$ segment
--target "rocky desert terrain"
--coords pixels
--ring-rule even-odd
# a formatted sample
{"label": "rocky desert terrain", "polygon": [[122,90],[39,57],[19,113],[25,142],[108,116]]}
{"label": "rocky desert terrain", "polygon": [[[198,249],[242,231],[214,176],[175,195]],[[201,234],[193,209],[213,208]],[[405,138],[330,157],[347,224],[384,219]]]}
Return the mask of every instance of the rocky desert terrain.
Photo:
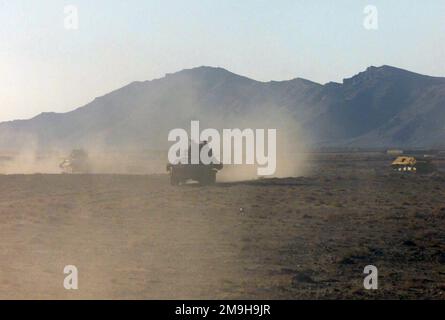
{"label": "rocky desert terrain", "polygon": [[[350,154],[315,155],[308,163],[310,173],[302,177],[219,183],[205,188],[194,184],[176,187],[170,186],[167,175],[74,175],[40,174],[0,176],[0,299],[165,299],[445,299],[445,174],[441,171],[426,176],[394,174],[388,171],[388,157]],[[363,270],[366,265],[375,265],[379,272],[379,289],[371,291],[363,289]],[[79,290],[64,290],[65,265],[75,265],[79,272]]]}

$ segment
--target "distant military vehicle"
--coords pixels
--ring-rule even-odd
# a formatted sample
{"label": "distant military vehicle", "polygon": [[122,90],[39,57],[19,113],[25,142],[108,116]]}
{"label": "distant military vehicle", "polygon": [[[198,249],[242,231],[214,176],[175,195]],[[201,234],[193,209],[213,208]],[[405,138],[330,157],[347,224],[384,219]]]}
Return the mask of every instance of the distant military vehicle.
{"label": "distant military vehicle", "polygon": [[[221,163],[202,164],[201,160],[199,164],[191,164],[191,147],[189,147],[187,164],[177,163],[179,164],[167,164],[167,170],[170,174],[170,181],[171,185],[177,185],[185,183],[189,180],[197,181],[202,185],[210,185],[216,182],[216,173],[224,167]],[[202,142],[199,146],[200,153],[202,149],[207,146],[207,142]],[[213,155],[212,151],[213,150],[209,149],[209,156],[212,157]]]}
{"label": "distant military vehicle", "polygon": [[422,159],[413,157],[405,156],[398,156],[393,162],[391,166],[394,171],[406,173],[430,173],[435,171],[436,169],[435,165],[432,163],[431,159],[427,158]]}
{"label": "distant military vehicle", "polygon": [[88,173],[90,169],[88,154],[87,152],[81,149],[74,149],[68,158],[63,160],[63,161],[59,166],[62,170],[63,173],[73,173],[71,174],[80,173]]}

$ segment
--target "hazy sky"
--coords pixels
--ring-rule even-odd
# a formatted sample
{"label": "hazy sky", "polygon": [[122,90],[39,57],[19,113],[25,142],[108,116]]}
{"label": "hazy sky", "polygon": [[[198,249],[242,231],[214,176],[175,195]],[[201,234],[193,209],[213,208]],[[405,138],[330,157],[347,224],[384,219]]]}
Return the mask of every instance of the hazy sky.
{"label": "hazy sky", "polygon": [[[0,121],[33,116],[44,111],[67,111],[85,104],[99,96],[136,80],[146,80],[161,77],[166,73],[201,65],[219,66],[261,81],[280,80],[301,77],[322,83],[341,80],[363,70],[368,66],[388,64],[425,74],[445,76],[445,0],[413,1],[399,0],[268,0],[161,0],[84,0],[63,1],[51,0],[0,0]],[[363,27],[364,9],[369,3],[378,9],[379,30],[368,30]],[[79,30],[68,30],[64,28],[65,5],[74,5],[78,8]]]}

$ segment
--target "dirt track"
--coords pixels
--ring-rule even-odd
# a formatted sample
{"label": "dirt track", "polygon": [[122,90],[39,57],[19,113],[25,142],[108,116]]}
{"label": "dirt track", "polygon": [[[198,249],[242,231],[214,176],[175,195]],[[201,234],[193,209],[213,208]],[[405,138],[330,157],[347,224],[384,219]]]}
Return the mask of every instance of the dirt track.
{"label": "dirt track", "polygon": [[[30,175],[0,176],[0,299],[18,298],[61,299],[119,298],[130,299],[195,298],[213,299],[226,298],[296,299],[301,298],[445,298],[445,177],[441,174],[431,177],[372,174],[364,175],[336,173],[331,175],[318,174],[305,178],[263,180],[249,183],[229,183],[208,187],[189,186],[171,187],[166,176],[60,175]],[[363,291],[363,268],[370,263],[379,268],[379,291]],[[63,267],[72,264],[79,269],[79,291],[68,291],[63,288]]]}

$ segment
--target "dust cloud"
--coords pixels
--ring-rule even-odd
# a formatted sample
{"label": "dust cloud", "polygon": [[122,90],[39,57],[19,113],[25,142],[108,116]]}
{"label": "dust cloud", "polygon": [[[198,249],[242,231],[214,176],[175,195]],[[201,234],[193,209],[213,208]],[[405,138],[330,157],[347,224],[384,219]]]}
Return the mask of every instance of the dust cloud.
{"label": "dust cloud", "polygon": [[[164,155],[165,152],[124,152],[110,151],[106,152],[99,150],[84,149],[88,154],[88,163],[89,167],[86,173],[93,174],[160,174],[165,172],[166,161]],[[0,174],[59,174],[65,171],[59,166],[65,159],[69,159],[71,150],[46,151],[44,152],[30,149],[12,152],[3,152],[0,156]]]}
{"label": "dust cloud", "polygon": [[[4,151],[0,153],[0,174],[56,174],[64,172],[59,166],[68,157],[73,149],[84,149],[88,154],[89,169],[87,173],[96,174],[160,174],[165,173],[169,145],[166,133],[164,146],[158,150],[142,149],[136,145],[132,146],[110,148],[96,139],[94,144],[90,143],[83,146],[74,146],[56,149],[42,150],[37,147],[38,143],[31,143],[36,139],[27,139],[31,141],[17,151],[9,152]],[[210,113],[201,112],[199,118],[190,120],[200,120],[200,131],[209,128],[215,128],[222,134],[222,129],[264,129],[267,136],[267,129],[276,129],[277,134],[276,165],[276,171],[273,177],[291,177],[300,176],[305,174],[304,164],[307,160],[307,153],[305,152],[306,138],[292,115],[286,110],[268,106],[258,108],[241,115],[220,117]],[[223,182],[247,180],[260,178],[257,173],[258,165],[225,165],[223,170],[218,175],[218,180]],[[183,129],[189,132],[190,122],[184,121]],[[244,142],[242,152],[245,156],[246,147]],[[265,151],[268,155],[268,147],[266,142]],[[222,150],[220,152],[222,158]]]}
{"label": "dust cloud", "polygon": [[[277,105],[269,101],[236,105],[227,97],[229,105],[218,105],[217,101],[221,101],[221,97],[215,98],[210,102],[202,98],[202,88],[187,77],[181,82],[179,91],[171,90],[168,97],[169,105],[175,106],[170,113],[157,106],[135,110],[133,118],[137,120],[133,126],[138,128],[136,135],[132,130],[132,126],[128,125],[124,131],[114,132],[111,122],[108,130],[93,130],[87,135],[78,140],[67,141],[62,138],[49,141],[45,138],[29,136],[25,139],[31,142],[21,146],[20,150],[12,152],[0,151],[0,174],[22,174],[45,173],[57,174],[62,172],[58,165],[68,157],[73,149],[83,149],[89,154],[89,173],[96,174],[161,174],[166,172],[168,150],[172,144],[168,142],[168,131],[177,128],[184,128],[190,135],[190,122],[197,119],[200,123],[200,129],[213,128],[222,133],[222,129],[266,129],[276,129],[277,137],[276,171],[273,177],[292,177],[304,175],[307,158],[306,145],[311,144],[298,123],[296,115],[287,107]],[[226,165],[217,177],[217,181],[233,181],[257,179],[257,165]],[[138,104],[143,104],[142,100],[137,100]],[[152,119],[150,123],[142,119]],[[225,112],[228,107],[231,112]]]}
{"label": "dust cloud", "polygon": [[59,173],[58,166],[60,160],[60,156],[53,152],[41,152],[31,144],[17,151],[4,151],[0,152],[0,174],[36,174],[41,173],[52,174]]}
{"label": "dust cloud", "polygon": [[[279,178],[288,177],[297,177],[307,174],[305,163],[309,154],[306,151],[306,146],[308,141],[295,118],[288,110],[267,105],[268,106],[260,106],[237,119],[233,118],[226,119],[215,126],[220,128],[229,129],[238,128],[242,130],[249,128],[254,130],[257,129],[264,129],[266,133],[266,138],[265,155],[269,152],[267,137],[267,129],[276,129],[276,172],[271,176],[266,176],[266,178],[275,177]],[[218,180],[227,182],[249,180],[261,178],[257,173],[258,165],[225,165],[223,170],[218,175]],[[245,140],[242,151],[245,158]],[[222,150],[220,150],[221,155],[222,157]]]}

